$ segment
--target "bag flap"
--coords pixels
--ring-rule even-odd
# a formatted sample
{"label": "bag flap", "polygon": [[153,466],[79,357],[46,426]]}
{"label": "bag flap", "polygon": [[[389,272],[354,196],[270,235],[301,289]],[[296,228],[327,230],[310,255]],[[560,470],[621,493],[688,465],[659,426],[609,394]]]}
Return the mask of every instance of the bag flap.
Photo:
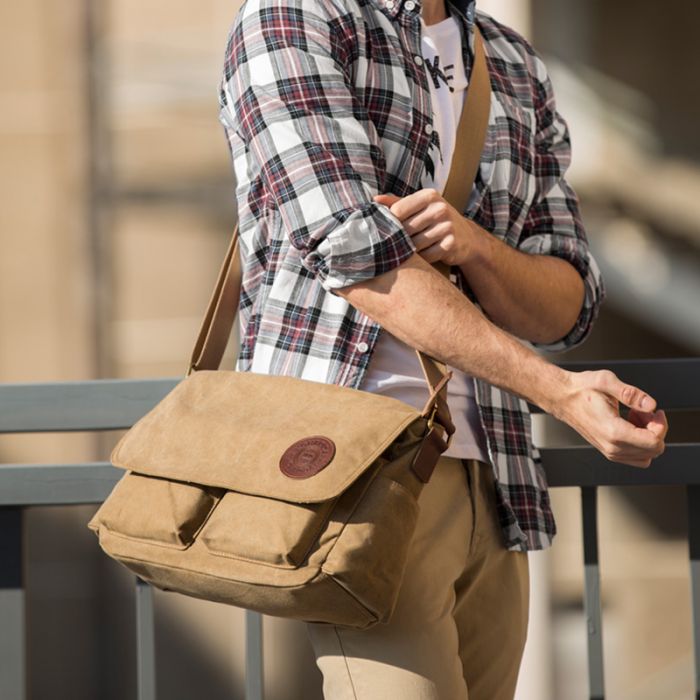
{"label": "bag flap", "polygon": [[422,416],[417,409],[396,399],[354,389],[287,377],[262,375],[246,372],[202,370],[190,374],[121,438],[110,456],[114,465],[134,472],[296,502],[319,502],[338,495],[372,464],[407,426]]}

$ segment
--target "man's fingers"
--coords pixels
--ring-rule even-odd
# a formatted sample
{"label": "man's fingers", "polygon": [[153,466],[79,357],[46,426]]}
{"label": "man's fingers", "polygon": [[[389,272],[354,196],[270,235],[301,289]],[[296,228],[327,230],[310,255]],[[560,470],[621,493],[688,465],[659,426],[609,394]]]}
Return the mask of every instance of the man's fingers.
{"label": "man's fingers", "polygon": [[651,464],[652,460],[650,458],[645,460],[633,460],[623,461],[624,464],[640,468],[648,468]]}
{"label": "man's fingers", "polygon": [[379,203],[391,207],[394,203],[400,199],[397,195],[391,194],[379,194],[374,196],[374,200]]}
{"label": "man's fingers", "polygon": [[599,386],[600,389],[611,395],[623,404],[631,408],[646,412],[653,412],[656,407],[656,401],[650,396],[640,389],[632,385],[624,383],[610,370],[602,370],[596,373]]}
{"label": "man's fingers", "polygon": [[652,412],[645,412],[634,409],[630,409],[627,420],[638,427],[645,428],[660,436],[664,436],[668,430],[668,422],[664,410],[659,410]]}
{"label": "man's fingers", "polygon": [[659,426],[666,432],[667,432],[669,426],[666,414],[663,410],[658,410],[653,413],[654,418],[651,423],[654,427]]}
{"label": "man's fingers", "polygon": [[417,251],[420,253],[434,244],[434,241],[425,234],[423,233],[412,235],[412,239]]}
{"label": "man's fingers", "polygon": [[443,239],[434,228],[426,228],[419,232],[411,235],[413,243],[416,247],[416,250],[420,252],[432,246],[438,245],[442,244]]}
{"label": "man's fingers", "polygon": [[408,216],[420,211],[429,205],[430,203],[441,199],[441,195],[433,188],[423,188],[403,197],[399,197],[390,193],[383,193],[373,196],[376,202],[378,198],[391,197],[391,202],[378,200],[383,204],[386,204],[392,208],[392,213],[402,221]]}
{"label": "man's fingers", "polygon": [[433,263],[441,260],[445,252],[442,246],[442,241],[439,241],[420,251],[420,255],[426,262]]}
{"label": "man's fingers", "polygon": [[663,451],[663,441],[659,433],[648,429],[648,427],[639,427],[621,417],[618,417],[612,420],[612,433],[610,438],[615,450],[621,454],[628,452],[630,448],[634,451],[641,450],[649,455],[639,455],[640,458],[644,456],[656,456]]}

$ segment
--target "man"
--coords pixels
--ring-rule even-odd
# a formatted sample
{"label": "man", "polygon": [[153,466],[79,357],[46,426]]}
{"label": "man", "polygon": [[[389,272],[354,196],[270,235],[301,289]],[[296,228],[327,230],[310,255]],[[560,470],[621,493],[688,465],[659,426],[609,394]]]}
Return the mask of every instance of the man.
{"label": "man", "polygon": [[[310,623],[308,627],[328,699],[371,698],[505,700],[513,696],[527,625],[527,551],[548,546],[556,532],[538,452],[531,442],[528,400],[572,426],[610,460],[644,468],[663,451],[667,422],[653,399],[608,371],[570,373],[546,361],[532,350],[557,351],[578,346],[589,335],[605,293],[598,268],[589,251],[575,195],[564,178],[570,155],[567,127],[556,110],[551,85],[542,61],[522,37],[474,8],[474,0],[245,0],[230,33],[221,92],[221,115],[233,157],[243,262],[239,370],[288,375],[390,394],[411,402],[418,375],[414,347],[447,363],[455,372],[449,402],[462,442],[442,457],[421,496],[419,522],[392,621],[361,632]],[[475,21],[484,37],[493,92],[488,134],[472,196],[464,212],[458,211],[440,195],[454,150],[454,129],[473,61]],[[451,265],[454,281],[448,281],[430,265],[438,259]],[[627,421],[619,415],[618,401],[631,408]]]}

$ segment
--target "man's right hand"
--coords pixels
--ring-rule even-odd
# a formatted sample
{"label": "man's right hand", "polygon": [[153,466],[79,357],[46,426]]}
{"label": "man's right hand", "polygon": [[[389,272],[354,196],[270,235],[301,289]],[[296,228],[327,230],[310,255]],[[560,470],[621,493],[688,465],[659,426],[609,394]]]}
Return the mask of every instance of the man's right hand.
{"label": "man's right hand", "polygon": [[[570,425],[609,460],[643,468],[648,467],[653,459],[663,453],[668,424],[664,410],[656,410],[655,400],[633,385],[625,384],[610,370],[597,371],[565,372],[565,390],[552,402],[549,413]],[[619,403],[631,409],[626,419],[619,414]]]}

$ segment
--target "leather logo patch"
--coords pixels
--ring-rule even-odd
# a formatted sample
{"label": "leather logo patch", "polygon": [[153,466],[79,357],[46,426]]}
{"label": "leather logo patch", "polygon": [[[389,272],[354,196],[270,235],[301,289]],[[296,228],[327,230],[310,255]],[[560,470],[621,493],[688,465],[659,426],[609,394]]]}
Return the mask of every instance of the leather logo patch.
{"label": "leather logo patch", "polygon": [[280,469],[285,475],[291,478],[302,479],[312,477],[328,466],[334,457],[336,448],[334,442],[325,436],[312,436],[296,442],[285,451],[280,460]]}

